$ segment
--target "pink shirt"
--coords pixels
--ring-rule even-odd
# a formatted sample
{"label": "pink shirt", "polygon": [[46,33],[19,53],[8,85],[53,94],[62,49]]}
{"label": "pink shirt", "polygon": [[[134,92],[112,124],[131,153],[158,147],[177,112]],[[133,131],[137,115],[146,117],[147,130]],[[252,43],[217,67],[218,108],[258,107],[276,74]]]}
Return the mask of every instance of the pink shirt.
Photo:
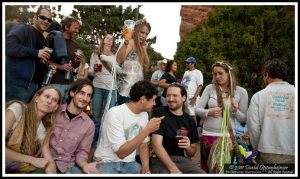
{"label": "pink shirt", "polygon": [[52,156],[56,163],[57,167],[61,172],[65,172],[67,167],[75,165],[75,161],[81,158],[88,158],[88,154],[90,150],[95,130],[95,127],[93,122],[86,113],[82,112],[77,116],[74,119],[70,120],[66,112],[67,103],[61,106],[61,111],[57,114],[56,119],[56,125],[51,136],[50,141],[50,149]]}

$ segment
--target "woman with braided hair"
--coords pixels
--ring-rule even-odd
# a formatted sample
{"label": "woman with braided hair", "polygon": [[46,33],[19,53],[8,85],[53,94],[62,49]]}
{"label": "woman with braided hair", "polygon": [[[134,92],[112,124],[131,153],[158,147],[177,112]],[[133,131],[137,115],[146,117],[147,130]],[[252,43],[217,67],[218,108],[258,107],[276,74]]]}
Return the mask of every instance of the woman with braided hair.
{"label": "woman with braided hair", "polygon": [[[206,164],[211,148],[213,144],[222,134],[222,112],[225,104],[226,99],[230,98],[228,106],[229,112],[228,116],[228,120],[232,127],[234,132],[235,124],[235,120],[241,123],[245,123],[248,106],[248,95],[247,91],[243,88],[237,85],[236,79],[234,74],[233,69],[228,63],[222,62],[217,62],[212,65],[211,71],[212,70],[213,79],[212,84],[208,85],[204,90],[199,102],[196,108],[196,115],[202,118],[204,118],[203,131],[201,138],[201,160],[202,168],[208,172],[208,169]],[[227,130],[227,135],[229,138],[229,133]]]}

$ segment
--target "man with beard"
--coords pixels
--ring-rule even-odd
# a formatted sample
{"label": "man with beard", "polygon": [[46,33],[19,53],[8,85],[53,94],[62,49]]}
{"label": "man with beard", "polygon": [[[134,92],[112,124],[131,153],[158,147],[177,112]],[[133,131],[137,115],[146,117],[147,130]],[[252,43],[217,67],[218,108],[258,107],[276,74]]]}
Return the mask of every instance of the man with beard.
{"label": "man with beard", "polygon": [[[54,40],[55,38],[50,32],[47,38],[50,47],[56,50],[54,50],[56,55],[51,56],[49,63],[56,66],[57,70],[52,79],[51,83],[58,89],[59,89],[62,95],[62,103],[66,103],[67,99],[67,95],[68,89],[70,85],[74,80],[72,70],[78,68],[80,64],[81,61],[85,58],[83,54],[75,54],[76,50],[80,48],[78,44],[74,40],[76,36],[79,31],[80,25],[79,21],[73,17],[69,16],[65,16],[61,21],[62,28],[62,34],[65,41],[65,45],[63,45],[63,41],[60,43],[55,43]],[[61,57],[57,57],[57,53],[56,49],[59,48],[56,46],[61,46],[62,48],[66,46],[67,50],[67,55],[66,59],[65,59]],[[66,79],[65,75],[67,72],[71,72],[71,77]],[[61,34],[61,33],[56,33],[56,35]]]}
{"label": "man with beard", "polygon": [[[152,133],[152,143],[153,149],[157,156],[157,158],[151,158],[151,165],[150,167],[151,173],[206,173],[193,163],[190,157],[194,156],[197,150],[196,142],[199,140],[196,125],[194,121],[188,114],[183,111],[183,106],[185,101],[187,97],[187,93],[184,87],[178,84],[171,84],[167,89],[166,97],[167,105],[153,110],[152,117],[165,116],[165,119],[161,122],[160,129]],[[176,139],[178,132],[176,131],[181,131],[186,134],[183,134],[181,139]]]}
{"label": "man with beard", "polygon": [[50,139],[50,151],[58,169],[57,173],[100,173],[95,169],[98,162],[88,163],[88,153],[89,153],[95,129],[93,122],[89,117],[84,111],[84,110],[90,102],[92,98],[93,94],[93,87],[92,82],[88,79],[79,79],[71,84],[68,94],[68,99],[67,104],[62,105],[61,108],[56,117],[56,125],[53,131],[53,133]]}

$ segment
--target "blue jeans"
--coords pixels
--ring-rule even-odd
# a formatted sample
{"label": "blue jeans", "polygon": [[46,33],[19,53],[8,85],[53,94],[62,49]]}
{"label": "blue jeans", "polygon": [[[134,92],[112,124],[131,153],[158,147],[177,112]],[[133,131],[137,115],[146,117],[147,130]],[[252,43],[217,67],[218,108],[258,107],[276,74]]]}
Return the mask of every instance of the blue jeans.
{"label": "blue jeans", "polygon": [[70,85],[68,84],[53,84],[53,86],[59,90],[61,94],[62,98],[62,104],[67,103],[68,95],[68,93]]}
{"label": "blue jeans", "polygon": [[[94,87],[94,95],[92,101],[92,109],[93,119],[95,126],[95,131],[92,145],[95,149],[98,141],[101,124],[101,119],[103,115],[103,112],[107,103],[107,101],[109,94],[110,90],[108,90],[101,88]],[[110,106],[109,104],[109,109],[114,106],[116,105],[116,91],[114,90],[112,90],[111,97]]]}
{"label": "blue jeans", "polygon": [[34,94],[39,88],[37,83],[31,83],[28,88],[15,85],[7,83],[5,85],[5,101],[7,102],[11,100],[18,100],[22,101],[26,103],[29,103],[31,100]]}
{"label": "blue jeans", "polygon": [[141,165],[137,162],[133,161],[135,162],[111,162],[99,164],[98,163],[97,167],[96,167],[98,171],[104,174],[135,174],[139,173],[141,169]]}

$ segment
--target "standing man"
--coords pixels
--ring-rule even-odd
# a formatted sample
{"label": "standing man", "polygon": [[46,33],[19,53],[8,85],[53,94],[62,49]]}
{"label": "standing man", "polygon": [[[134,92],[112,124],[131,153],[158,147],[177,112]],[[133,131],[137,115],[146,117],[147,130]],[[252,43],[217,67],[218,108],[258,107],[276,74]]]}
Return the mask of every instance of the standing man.
{"label": "standing man", "polygon": [[287,66],[280,60],[274,59],[266,63],[264,70],[263,80],[267,85],[264,89],[254,94],[251,100],[247,115],[249,120],[247,121],[251,144],[252,144],[253,148],[259,150],[258,163],[263,164],[295,164],[295,95],[295,87],[287,82],[285,81],[287,76]]}
{"label": "standing man", "polygon": [[[61,21],[62,28],[63,32],[63,36],[65,40],[67,51],[67,59],[63,59],[53,56],[50,60],[49,64],[54,64],[57,68],[57,70],[55,74],[52,79],[51,83],[58,89],[59,89],[61,93],[63,98],[62,103],[66,103],[68,95],[68,92],[69,84],[73,82],[74,78],[72,74],[70,79],[65,79],[65,73],[68,72],[72,72],[72,70],[78,68],[80,64],[84,57],[83,54],[76,56],[75,53],[79,46],[73,39],[74,39],[79,31],[80,24],[78,20],[70,16],[65,16]],[[51,48],[56,49],[57,49],[56,45],[60,45],[57,42],[56,44],[54,36],[48,36],[47,39]],[[68,62],[71,61],[71,64]]]}
{"label": "standing man", "polygon": [[[125,103],[121,105],[113,107],[108,111],[104,117],[102,136],[95,152],[94,159],[99,161],[103,161],[104,163],[97,166],[97,168],[101,173],[118,174],[150,173],[149,166],[149,152],[148,150],[149,134],[155,131],[159,128],[161,121],[164,117],[153,118],[149,121],[147,112],[150,112],[155,104],[155,101],[157,93],[155,87],[151,85],[151,83],[143,80],[135,83],[131,88],[130,92],[131,102],[129,103]],[[139,150],[139,154],[141,159],[142,167],[135,160],[137,149]]]}
{"label": "standing man", "polygon": [[93,86],[91,81],[87,79],[79,79],[70,85],[70,89],[68,93],[68,99],[67,104],[62,105],[60,111],[56,117],[56,125],[53,131],[53,133],[50,139],[50,150],[53,158],[55,162],[59,173],[94,173],[92,174],[100,173],[95,169],[97,164],[100,162],[89,163],[87,162],[88,158],[88,154],[90,150],[92,142],[95,129],[94,124],[87,114],[83,111],[90,102],[93,95]]}
{"label": "standing man", "polygon": [[189,114],[194,120],[197,123],[195,112],[195,105],[200,99],[199,95],[202,89],[203,85],[203,76],[201,71],[195,68],[196,64],[196,60],[194,57],[190,57],[185,60],[186,64],[187,70],[184,74],[183,78],[181,83],[184,85],[187,91],[187,99],[184,105],[185,105],[185,112]]}
{"label": "standing man", "polygon": [[[167,105],[153,110],[153,117],[164,116],[166,117],[162,122],[159,129],[152,134],[152,145],[153,149],[157,156],[157,158],[152,158],[151,172],[154,173],[206,173],[191,161],[190,157],[194,156],[197,150],[197,146],[196,144],[199,140],[196,124],[193,120],[188,114],[183,111],[183,106],[186,99],[187,93],[184,87],[180,85],[176,84],[171,84],[167,89],[166,99]],[[176,140],[177,130],[184,129],[188,134],[181,139]]]}
{"label": "standing man", "polygon": [[14,100],[20,100],[26,103],[29,103],[33,95],[38,89],[41,84],[46,71],[47,71],[47,66],[45,62],[50,58],[50,53],[43,49],[44,46],[47,46],[47,42],[43,35],[43,33],[49,26],[52,21],[52,16],[50,11],[44,8],[39,8],[35,14],[33,18],[33,25],[24,24],[16,25],[9,32],[6,37],[5,51],[6,55],[5,78],[5,89],[6,97],[5,101]]}
{"label": "standing man", "polygon": [[155,71],[152,75],[151,80],[152,86],[153,84],[156,88],[158,92],[158,95],[156,99],[156,103],[155,107],[159,107],[162,106],[161,98],[162,92],[163,94],[163,89],[159,86],[159,82],[161,77],[165,72],[167,61],[168,60],[164,59],[158,61],[158,65],[159,69]]}

